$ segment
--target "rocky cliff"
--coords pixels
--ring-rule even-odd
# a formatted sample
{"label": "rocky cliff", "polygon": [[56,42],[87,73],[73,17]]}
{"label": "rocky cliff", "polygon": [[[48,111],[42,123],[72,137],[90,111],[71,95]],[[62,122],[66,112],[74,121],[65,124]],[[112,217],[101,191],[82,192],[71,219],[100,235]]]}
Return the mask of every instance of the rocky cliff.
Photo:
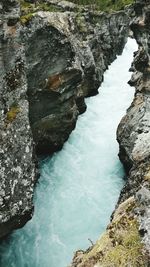
{"label": "rocky cliff", "polygon": [[106,231],[97,243],[85,252],[81,251],[76,252],[75,256],[72,263],[71,267],[93,267],[108,267],[131,266],[135,267],[141,266],[145,267],[150,265],[150,27],[150,1],[142,0],[135,2],[134,8],[135,12],[135,17],[131,24],[131,28],[137,41],[139,48],[137,52],[135,52],[134,59],[131,69],[133,72],[132,78],[129,82],[130,85],[135,87],[135,97],[125,116],[120,123],[117,132],[117,137],[120,147],[119,156],[125,167],[127,174],[127,181],[121,193],[119,201],[115,211],[112,216],[111,222],[107,227]]}
{"label": "rocky cliff", "polygon": [[104,72],[110,63],[113,61],[117,54],[121,52],[126,40],[128,26],[128,17],[122,12],[115,13],[110,15],[89,12],[85,10],[74,12],[46,12],[40,11],[32,15],[31,20],[27,22],[22,31],[22,36],[25,47],[27,73],[28,93],[30,107],[29,112],[30,121],[37,150],[38,153],[50,153],[61,148],[64,143],[75,126],[78,115],[85,111],[86,107],[84,101],[84,97],[96,94],[99,86],[102,81]]}
{"label": "rocky cliff", "polygon": [[136,16],[131,25],[131,28],[137,41],[139,48],[134,57],[134,61],[131,69],[133,74],[129,83],[130,85],[135,87],[135,97],[126,115],[122,120],[118,128],[117,136],[120,147],[119,155],[128,173],[128,181],[121,195],[121,199],[122,201],[127,198],[134,195],[139,203],[139,208],[137,211],[137,217],[140,224],[139,230],[148,251],[150,252],[150,224],[149,220],[150,212],[150,182],[149,178],[150,170],[150,30],[149,26],[150,22],[150,0],[145,0],[143,1],[136,1],[134,8]]}
{"label": "rocky cliff", "polygon": [[33,194],[33,190],[36,174],[35,160],[33,154],[33,139],[28,115],[29,107],[26,93],[27,91],[27,82],[25,66],[24,46],[20,39],[21,37],[21,29],[18,22],[20,15],[20,9],[18,4],[14,1],[3,1],[0,5],[0,237],[7,235],[12,229],[23,226],[25,222],[31,218],[33,207],[32,200]]}
{"label": "rocky cliff", "polygon": [[109,64],[113,61],[117,54],[121,52],[127,37],[128,27],[128,16],[123,12],[108,14],[96,12],[91,12],[85,9],[77,8],[77,6],[63,1],[59,1],[59,5],[56,9],[56,1],[50,1],[47,3],[39,2],[38,5],[31,3],[34,1],[1,0],[0,5],[0,124],[0,238],[6,235],[14,229],[23,226],[32,215],[33,207],[32,200],[34,187],[37,176],[35,158],[34,143],[36,148],[37,153],[51,153],[56,150],[60,149],[74,127],[79,114],[85,111],[86,107],[84,101],[84,97],[96,94],[99,86],[103,79],[103,74]]}

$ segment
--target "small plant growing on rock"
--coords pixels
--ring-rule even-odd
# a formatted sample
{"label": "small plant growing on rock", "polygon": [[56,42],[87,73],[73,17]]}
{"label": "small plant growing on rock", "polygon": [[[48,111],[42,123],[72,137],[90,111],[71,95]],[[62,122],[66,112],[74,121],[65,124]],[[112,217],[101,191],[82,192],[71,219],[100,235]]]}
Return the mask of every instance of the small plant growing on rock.
{"label": "small plant growing on rock", "polygon": [[34,14],[32,13],[30,13],[26,15],[20,17],[20,21],[22,25],[23,23],[23,25],[28,23],[32,18]]}

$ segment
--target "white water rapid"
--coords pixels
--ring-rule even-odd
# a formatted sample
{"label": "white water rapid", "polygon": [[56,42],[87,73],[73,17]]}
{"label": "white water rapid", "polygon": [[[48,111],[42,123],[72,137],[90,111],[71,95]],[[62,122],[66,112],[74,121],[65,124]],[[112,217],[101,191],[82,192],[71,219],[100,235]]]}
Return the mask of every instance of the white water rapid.
{"label": "white water rapid", "polygon": [[71,261],[74,252],[79,249],[87,249],[91,244],[89,239],[95,242],[105,229],[118,198],[119,194],[124,182],[123,181],[124,172],[121,164],[118,158],[118,145],[116,141],[116,130],[120,120],[125,113],[133,98],[134,90],[127,83],[131,75],[128,71],[133,58],[133,53],[137,48],[135,41],[129,38],[122,55],[118,57],[105,73],[104,81],[97,96],[86,99],[87,107],[87,112],[79,117],[76,128],[73,132],[61,151],[54,154],[52,158],[48,158],[41,163],[41,176],[36,188],[35,201],[35,212],[32,220],[28,222],[24,228],[14,232],[8,242],[5,241],[0,247],[0,267],[66,267]]}

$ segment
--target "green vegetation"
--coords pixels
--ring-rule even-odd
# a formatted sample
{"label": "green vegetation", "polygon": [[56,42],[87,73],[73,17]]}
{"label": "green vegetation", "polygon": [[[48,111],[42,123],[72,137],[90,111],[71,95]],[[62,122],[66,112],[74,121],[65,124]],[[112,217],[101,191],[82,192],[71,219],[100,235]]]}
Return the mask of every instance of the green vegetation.
{"label": "green vegetation", "polygon": [[34,15],[34,13],[30,13],[25,15],[20,17],[20,20],[21,24],[27,24],[31,19]]}
{"label": "green vegetation", "polygon": [[[127,5],[131,4],[135,1],[133,0],[71,0],[67,2],[72,2],[81,6],[81,8],[78,8],[74,10],[77,12],[81,11],[82,13],[82,6],[88,6],[90,9],[95,10],[107,11],[109,12],[113,10],[120,10],[122,9]],[[43,1],[38,1],[35,3],[29,3],[24,0],[18,0],[20,1],[21,11],[21,16],[20,20],[22,24],[27,24],[32,18],[37,11],[44,11],[55,12],[59,11],[59,12],[63,11],[63,9],[57,6],[50,3],[42,2]]]}
{"label": "green vegetation", "polygon": [[47,11],[52,12],[61,11],[61,9],[56,6],[52,5],[53,4],[43,3],[39,3],[35,4],[29,3],[24,0],[20,0],[21,11],[21,15],[20,20],[22,24],[27,24],[32,18],[36,12],[41,11]]}
{"label": "green vegetation", "polygon": [[86,22],[84,16],[82,16],[82,14],[78,12],[75,14],[77,14],[76,17],[76,24],[79,32],[83,33],[87,33],[87,29]]}
{"label": "green vegetation", "polygon": [[20,0],[21,10],[23,14],[31,13],[39,11],[47,11],[52,12],[59,11],[62,10],[58,7],[49,3],[43,2],[35,4],[26,2],[25,0]]}
{"label": "green vegetation", "polygon": [[120,10],[124,8],[125,6],[133,3],[135,1],[133,0],[71,0],[69,1],[80,5],[88,5],[95,9],[98,9],[104,11],[116,10]]}
{"label": "green vegetation", "polygon": [[141,237],[139,233],[139,225],[136,218],[134,214],[134,210],[136,207],[136,203],[135,198],[131,197],[121,204],[119,206],[115,213],[112,221],[103,235],[97,242],[90,251],[87,251],[87,253],[84,253],[80,267],[93,266],[97,264],[97,266],[110,267],[124,267],[130,266],[139,267],[139,266],[143,267],[148,266],[148,255],[146,255],[146,251],[143,250],[143,246]]}
{"label": "green vegetation", "polygon": [[103,260],[104,266],[110,264],[110,263],[116,267],[127,266],[130,264],[130,266],[138,267],[139,266],[144,267],[145,265],[144,261],[145,263],[144,257],[142,254],[142,250],[143,246],[141,242],[141,239],[138,230],[138,225],[137,221],[133,219],[129,221],[126,217],[126,221],[125,228],[117,234],[119,235],[114,238],[115,246],[111,248],[109,252],[106,255]]}

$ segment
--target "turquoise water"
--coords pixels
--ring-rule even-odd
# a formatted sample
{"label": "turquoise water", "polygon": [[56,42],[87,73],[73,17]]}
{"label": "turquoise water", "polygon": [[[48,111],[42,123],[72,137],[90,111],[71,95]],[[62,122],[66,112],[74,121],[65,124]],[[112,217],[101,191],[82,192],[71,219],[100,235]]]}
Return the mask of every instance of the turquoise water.
{"label": "turquoise water", "polygon": [[135,41],[130,38],[123,52],[105,73],[105,80],[100,90],[100,94],[86,100],[88,108],[86,113],[79,117],[76,128],[73,132],[61,151],[54,154],[52,158],[49,158],[41,162],[41,177],[37,185],[35,197],[35,212],[31,221],[22,229],[14,232],[8,243],[3,243],[0,248],[0,257],[1,255],[0,267],[65,267],[70,263],[73,256],[73,252],[79,249],[85,249],[91,245],[89,239],[95,242],[104,230],[109,221],[110,216],[114,208],[123,184],[123,180],[124,172],[121,164],[118,159],[118,145],[116,141],[116,129],[119,122],[133,98],[134,90],[127,83],[131,75],[128,70],[132,61],[133,53],[137,48]]}

